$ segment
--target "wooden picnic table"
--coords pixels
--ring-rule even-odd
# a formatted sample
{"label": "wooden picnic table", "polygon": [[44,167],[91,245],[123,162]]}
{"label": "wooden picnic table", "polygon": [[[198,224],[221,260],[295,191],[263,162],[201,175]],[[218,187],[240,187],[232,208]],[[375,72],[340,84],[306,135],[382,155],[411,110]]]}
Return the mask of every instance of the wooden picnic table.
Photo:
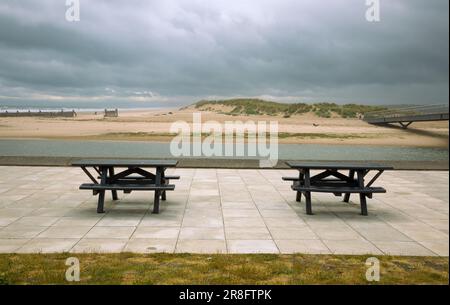
{"label": "wooden picnic table", "polygon": [[[361,215],[368,216],[366,197],[372,198],[373,193],[386,193],[385,189],[381,187],[372,187],[373,184],[385,170],[392,170],[392,167],[373,163],[365,163],[358,164],[335,162],[305,162],[289,161],[285,163],[291,168],[299,171],[298,177],[283,177],[282,179],[286,181],[293,181],[291,188],[296,192],[296,201],[301,202],[302,193],[305,197],[306,201],[306,211],[308,215],[312,215],[311,196],[312,192],[332,193],[337,196],[344,194],[344,202],[349,202],[351,193],[355,193],[359,194],[361,210]],[[377,172],[366,184],[365,179],[372,170]],[[320,172],[315,175],[311,176],[311,170],[316,170]]]}
{"label": "wooden picnic table", "polygon": [[[94,195],[99,195],[98,200],[97,213],[104,213],[104,207],[105,191],[111,190],[113,200],[118,200],[117,191],[121,190],[125,193],[130,193],[133,191],[155,191],[153,213],[159,213],[159,206],[160,198],[166,201],[166,191],[171,191],[175,189],[175,185],[169,184],[170,180],[179,179],[179,176],[167,176],[164,171],[168,168],[177,166],[178,161],[174,160],[138,160],[106,159],[94,159],[90,160],[83,160],[72,162],[72,166],[80,167],[93,182],[80,185],[80,189],[84,189],[92,190]],[[155,173],[151,173],[147,168],[155,168]],[[93,175],[89,170],[89,168],[95,170]]]}

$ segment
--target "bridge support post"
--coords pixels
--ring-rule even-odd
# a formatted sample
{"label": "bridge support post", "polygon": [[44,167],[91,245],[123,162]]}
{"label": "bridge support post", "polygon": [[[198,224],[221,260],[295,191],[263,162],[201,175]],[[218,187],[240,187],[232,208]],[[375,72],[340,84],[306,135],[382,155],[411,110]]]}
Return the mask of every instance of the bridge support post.
{"label": "bridge support post", "polygon": [[399,122],[399,123],[403,129],[407,129],[413,122]]}

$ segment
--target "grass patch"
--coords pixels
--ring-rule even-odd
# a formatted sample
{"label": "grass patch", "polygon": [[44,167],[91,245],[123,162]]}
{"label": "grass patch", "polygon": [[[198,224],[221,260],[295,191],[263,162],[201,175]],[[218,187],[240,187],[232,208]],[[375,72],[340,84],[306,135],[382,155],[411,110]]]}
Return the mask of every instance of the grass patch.
{"label": "grass patch", "polygon": [[101,137],[107,139],[118,139],[125,138],[123,139],[136,138],[156,138],[163,137],[172,138],[178,134],[172,133],[167,133],[145,132],[119,132],[117,133],[109,133],[101,134],[93,137]]}
{"label": "grass patch", "polygon": [[74,136],[66,137],[62,137],[63,139],[82,140],[100,140],[123,141],[161,141],[166,142],[171,140],[178,134],[167,133],[145,132],[116,132],[112,133],[106,133],[95,135]]}
{"label": "grass patch", "polygon": [[348,133],[350,134],[345,134],[339,133],[341,134],[329,133],[278,133],[278,137],[281,139],[293,138],[308,139],[343,139],[341,140],[350,139],[356,139],[373,138],[378,136],[379,135],[373,134],[354,134]]}
{"label": "grass patch", "polygon": [[[71,137],[72,139],[83,140],[114,140],[121,141],[119,140],[128,141],[171,141],[178,134],[170,133],[159,133],[137,132],[125,132],[121,133],[110,133],[88,136],[81,136]],[[332,133],[293,133],[282,132],[278,133],[278,139],[333,139],[342,140],[375,138],[380,136],[376,134]],[[210,133],[201,133],[201,140],[213,135]],[[250,138],[246,131],[243,136],[244,140]],[[227,136],[225,135],[220,136],[225,143]],[[270,139],[270,134],[266,132],[266,139]],[[190,139],[193,140],[193,133],[190,133]],[[236,134],[233,134],[233,139],[236,140]]]}
{"label": "grass patch", "polygon": [[[0,254],[0,284],[73,284],[65,281],[65,259],[74,256],[80,260],[80,284],[369,284],[365,278],[366,269],[365,262],[368,256],[318,255],[267,255],[263,254],[245,255],[207,255],[185,254],[142,254],[121,253],[117,254]],[[434,257],[400,257],[380,256],[381,280],[376,284],[448,284],[448,258]]]}

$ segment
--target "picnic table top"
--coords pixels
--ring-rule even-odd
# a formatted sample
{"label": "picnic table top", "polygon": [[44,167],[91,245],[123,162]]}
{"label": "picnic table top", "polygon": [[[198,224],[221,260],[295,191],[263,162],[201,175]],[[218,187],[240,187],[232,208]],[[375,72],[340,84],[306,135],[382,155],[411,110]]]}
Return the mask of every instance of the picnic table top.
{"label": "picnic table top", "polygon": [[290,167],[296,169],[320,169],[355,170],[392,170],[393,167],[375,163],[356,163],[334,162],[314,162],[292,161],[287,161],[286,164]]}
{"label": "picnic table top", "polygon": [[138,159],[85,159],[81,160],[75,161],[70,164],[73,166],[102,166],[123,167],[176,167],[179,161],[173,160],[160,160]]}

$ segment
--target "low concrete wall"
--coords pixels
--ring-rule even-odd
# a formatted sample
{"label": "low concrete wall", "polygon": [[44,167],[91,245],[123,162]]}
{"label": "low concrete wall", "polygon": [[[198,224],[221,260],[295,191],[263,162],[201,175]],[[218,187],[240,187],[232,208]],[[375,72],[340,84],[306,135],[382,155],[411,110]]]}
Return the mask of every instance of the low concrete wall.
{"label": "low concrete wall", "polygon": [[[169,159],[176,159],[180,161],[178,167],[183,168],[222,168],[245,169],[256,169],[260,168],[259,164],[259,160],[229,159],[194,159],[166,158]],[[35,157],[9,156],[0,156],[0,166],[70,166],[71,163],[82,158],[54,157],[37,156]],[[397,170],[449,170],[449,161],[382,161],[370,160],[369,163],[378,163],[384,165],[392,166]],[[285,163],[286,160],[279,160],[274,169],[286,169],[288,168]],[[354,163],[367,163],[362,161],[355,161]],[[96,158],[88,158],[92,160]],[[341,161],[345,163],[349,161]]]}

